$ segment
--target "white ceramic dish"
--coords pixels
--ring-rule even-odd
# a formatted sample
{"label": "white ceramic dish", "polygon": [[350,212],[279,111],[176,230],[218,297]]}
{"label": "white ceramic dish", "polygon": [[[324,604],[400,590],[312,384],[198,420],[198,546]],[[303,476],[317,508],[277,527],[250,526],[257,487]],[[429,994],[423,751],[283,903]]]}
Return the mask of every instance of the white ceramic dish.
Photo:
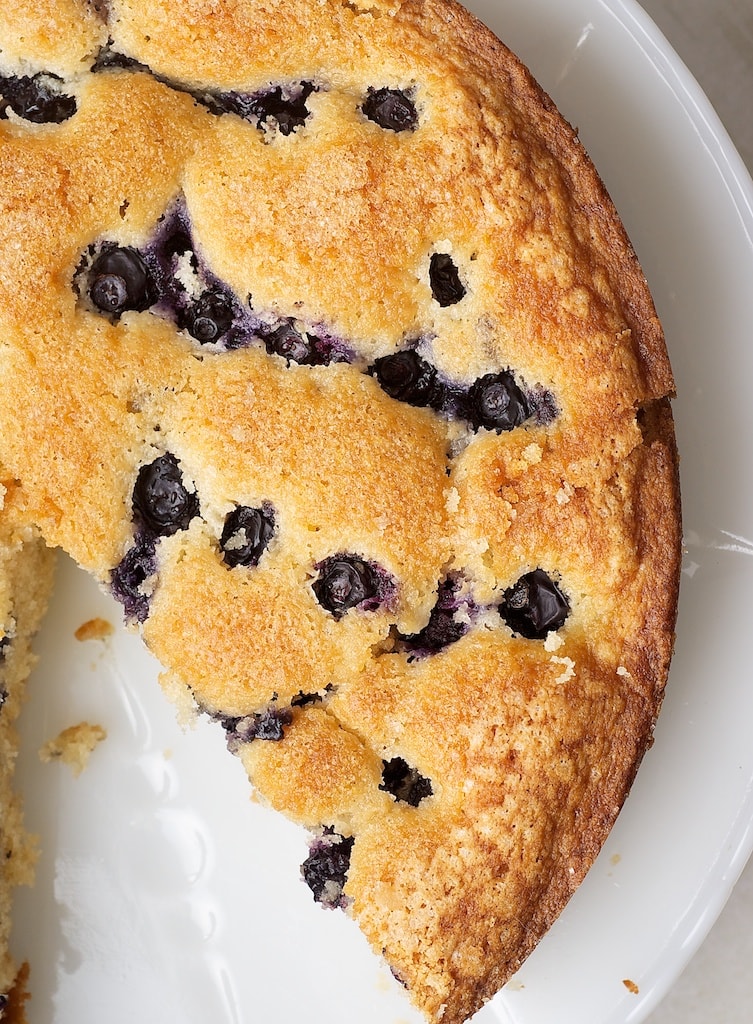
{"label": "white ceramic dish", "polygon": [[[488,1024],[637,1024],[656,1004],[709,930],[753,847],[753,690],[748,664],[749,596],[753,583],[753,488],[750,465],[753,293],[753,186],[706,99],[651,23],[631,0],[476,0],[471,5],[526,62],[581,134],[625,221],[651,283],[668,338],[678,384],[677,416],[687,542],[677,651],[657,738],[603,854],[563,915],[512,983],[476,1018]],[[95,614],[119,622],[119,610],[84,576],[64,560],[23,725],[25,745],[21,763],[30,824],[44,839],[37,886],[19,897],[14,952],[32,960],[31,1024],[207,1024],[291,1024],[305,1018],[310,1024],[419,1024],[399,989],[345,916],[316,908],[297,872],[306,851],[304,834],[252,802],[240,764],[225,752],[221,730],[205,722],[185,735],[155,682],[157,667],[136,639],[118,630],[109,640],[77,642],[72,633]],[[85,718],[104,725],[109,733],[78,780],[63,764],[41,765],[35,751],[61,729]]]}

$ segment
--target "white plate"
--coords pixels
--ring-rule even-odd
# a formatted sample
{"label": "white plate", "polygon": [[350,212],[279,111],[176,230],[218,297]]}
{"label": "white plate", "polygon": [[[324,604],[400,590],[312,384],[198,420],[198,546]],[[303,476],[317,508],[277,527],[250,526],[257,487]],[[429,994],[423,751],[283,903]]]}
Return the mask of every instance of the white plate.
{"label": "white plate", "polygon": [[[701,92],[648,19],[630,0],[475,0],[472,6],[527,63],[580,133],[616,202],[648,275],[666,331],[678,382],[677,414],[687,543],[677,651],[657,738],[604,852],[569,907],[516,978],[477,1018],[488,1024],[636,1024],[658,1002],[710,928],[752,848],[753,702],[748,650],[753,563],[753,510],[750,464],[753,296],[753,189],[742,164]],[[418,1018],[345,915],[321,911],[297,877],[306,850],[303,833],[251,802],[241,765],[225,751],[221,731],[207,723],[184,735],[155,683],[156,666],[134,638],[118,632],[108,641],[77,642],[72,632],[94,614],[119,621],[118,608],[68,562],[63,565],[53,609],[41,641],[42,664],[32,683],[22,762],[30,824],[44,837],[38,884],[19,899],[15,951],[33,962],[32,1024],[208,1024],[290,1024],[303,1018],[314,1024],[418,1024]],[[62,728],[85,718],[103,724],[110,733],[78,780],[62,765],[41,765],[35,751]]]}

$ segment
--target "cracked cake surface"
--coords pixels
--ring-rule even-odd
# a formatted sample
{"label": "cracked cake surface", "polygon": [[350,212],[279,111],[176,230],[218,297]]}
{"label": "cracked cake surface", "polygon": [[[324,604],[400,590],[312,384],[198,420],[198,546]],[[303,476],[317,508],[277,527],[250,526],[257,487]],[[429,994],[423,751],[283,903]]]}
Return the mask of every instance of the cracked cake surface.
{"label": "cracked cake surface", "polygon": [[350,912],[428,1020],[465,1021],[513,974],[559,913],[599,852],[651,740],[671,657],[678,588],[680,505],[670,399],[674,386],[662,331],[641,269],[611,202],[575,134],[516,57],[452,0],[326,2],[233,0],[48,0],[40,6],[12,0],[0,10],[0,455],[23,489],[30,522],[111,590],[164,668],[164,688],[181,703],[215,718],[263,799],[313,832],[303,876],[318,902]]}

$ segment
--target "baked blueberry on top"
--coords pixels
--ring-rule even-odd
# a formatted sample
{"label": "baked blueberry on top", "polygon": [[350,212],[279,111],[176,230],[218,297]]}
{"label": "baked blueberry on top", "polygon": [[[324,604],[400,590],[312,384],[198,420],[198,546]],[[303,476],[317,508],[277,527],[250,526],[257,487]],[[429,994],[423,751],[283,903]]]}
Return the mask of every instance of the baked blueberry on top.
{"label": "baked blueberry on top", "polygon": [[512,374],[508,370],[500,373],[485,375],[474,383],[469,392],[467,403],[467,417],[477,429],[483,427],[490,430],[503,431],[510,430],[526,421],[531,413],[526,396],[516,383]]}
{"label": "baked blueberry on top", "polygon": [[437,378],[437,370],[413,349],[410,349],[376,359],[372,371],[383,390],[391,397],[416,406],[426,406],[439,407],[442,403],[443,389]]}
{"label": "baked blueberry on top", "polygon": [[378,595],[378,580],[373,567],[366,561],[353,555],[343,554],[330,557],[318,567],[319,575],[312,587],[319,603],[336,618],[340,618],[347,611],[360,605],[368,605]]}
{"label": "baked blueberry on top", "polygon": [[407,803],[411,806],[416,807],[426,798],[432,795],[433,791],[430,780],[423,776],[402,757],[395,757],[383,763],[382,781],[379,788],[384,791],[388,792],[398,801]]}
{"label": "baked blueberry on top", "polygon": [[558,630],[564,625],[570,610],[569,601],[560,588],[543,569],[538,568],[518,578],[514,585],[505,591],[500,606],[500,614],[514,632],[528,639],[544,639],[549,632]]}
{"label": "baked blueberry on top", "polygon": [[155,285],[148,268],[139,252],[133,247],[110,244],[105,246],[89,268],[89,294],[92,302],[100,311],[116,316],[128,310],[142,311],[148,308],[156,298]]}
{"label": "baked blueberry on top", "polygon": [[415,129],[418,124],[418,115],[415,104],[410,93],[397,89],[382,88],[376,89],[370,87],[362,107],[363,111],[367,118],[373,121],[381,127],[395,132],[410,131]]}
{"label": "baked blueberry on top", "polygon": [[275,515],[270,505],[259,508],[238,506],[226,516],[220,540],[220,545],[225,563],[232,568],[239,565],[246,566],[255,566],[268,546],[274,534],[275,526]]}
{"label": "baked blueberry on top", "polygon": [[133,508],[137,519],[145,531],[157,537],[168,536],[186,528],[199,511],[198,495],[185,487],[177,458],[170,452],[159,457],[150,464],[140,467],[133,493]]}
{"label": "baked blueberry on top", "polygon": [[434,298],[440,306],[445,307],[456,304],[462,300],[466,293],[466,288],[461,279],[457,266],[449,254],[434,252],[430,259],[429,276],[431,289]]}

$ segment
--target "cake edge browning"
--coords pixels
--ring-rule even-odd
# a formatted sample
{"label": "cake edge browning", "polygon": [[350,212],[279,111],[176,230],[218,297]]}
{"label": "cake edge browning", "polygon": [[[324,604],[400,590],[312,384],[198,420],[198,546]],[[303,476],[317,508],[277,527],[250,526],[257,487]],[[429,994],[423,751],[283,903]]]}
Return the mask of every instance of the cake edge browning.
{"label": "cake edge browning", "polygon": [[536,128],[554,158],[566,172],[572,196],[588,214],[593,231],[590,241],[607,270],[615,293],[622,299],[625,319],[635,339],[648,397],[656,400],[675,396],[675,381],[667,351],[664,333],[641,264],[615,205],[600,175],[574,127],[568,121],[522,60],[501,41],[488,26],[455,0],[409,0],[431,12],[430,17],[440,19],[477,66],[485,65],[489,79],[503,82],[503,92],[514,97],[519,109]]}
{"label": "cake edge browning", "polygon": [[637,476],[636,508],[637,540],[645,593],[643,626],[625,653],[626,708],[622,719],[626,725],[624,736],[614,736],[612,764],[607,784],[597,790],[593,805],[583,808],[583,818],[591,825],[579,834],[569,835],[559,850],[559,868],[552,876],[546,890],[532,909],[526,928],[526,939],[513,962],[500,962],[488,973],[482,983],[469,986],[466,978],[454,986],[452,997],[432,1011],[430,1019],[438,1024],[464,1024],[502,989],[526,961],[566,907],[595,862],[618,817],[631,790],[642,761],[653,744],[653,732],[662,704],[674,645],[679,593],[679,575],[681,555],[681,521],[679,464],[671,406],[668,398],[651,403],[641,417],[645,443],[634,454],[641,461]]}

